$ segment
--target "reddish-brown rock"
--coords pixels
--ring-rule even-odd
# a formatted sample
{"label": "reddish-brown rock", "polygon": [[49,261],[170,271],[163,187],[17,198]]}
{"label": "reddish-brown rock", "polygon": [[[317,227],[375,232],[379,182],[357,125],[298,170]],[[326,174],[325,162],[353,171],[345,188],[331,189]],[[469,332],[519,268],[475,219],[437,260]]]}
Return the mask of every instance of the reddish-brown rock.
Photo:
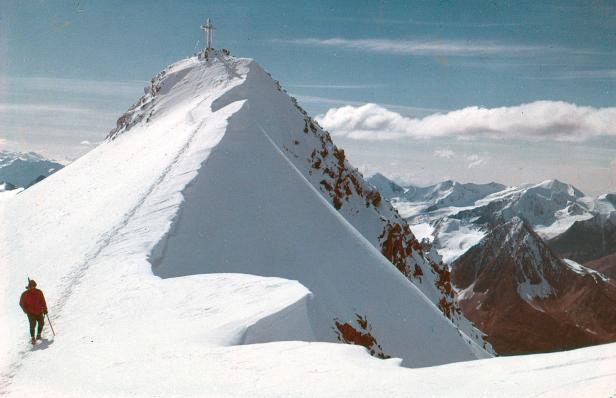
{"label": "reddish-brown rock", "polygon": [[602,275],[583,268],[570,265],[558,257],[523,220],[515,219],[494,228],[483,240],[454,262],[452,277],[457,288],[461,289],[459,303],[465,316],[487,335],[486,339],[499,354],[519,354],[569,349],[616,340],[616,287]]}
{"label": "reddish-brown rock", "polygon": [[349,344],[361,345],[367,348],[371,355],[383,359],[391,358],[390,356],[384,353],[381,346],[377,342],[372,333],[372,329],[366,317],[356,314],[355,322],[357,323],[358,327],[354,327],[351,323],[344,323],[338,320],[335,320],[336,333],[339,341]]}

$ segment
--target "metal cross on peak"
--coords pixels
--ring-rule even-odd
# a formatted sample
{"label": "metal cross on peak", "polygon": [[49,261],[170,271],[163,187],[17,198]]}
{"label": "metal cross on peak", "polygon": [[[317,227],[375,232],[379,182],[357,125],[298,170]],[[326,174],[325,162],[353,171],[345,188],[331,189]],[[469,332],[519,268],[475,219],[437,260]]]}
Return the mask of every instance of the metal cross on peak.
{"label": "metal cross on peak", "polygon": [[212,24],[210,20],[210,18],[208,18],[206,24],[201,26],[201,28],[204,32],[204,34],[207,44],[206,50],[210,50],[214,48],[212,46],[213,36],[213,30],[215,30],[215,28]]}

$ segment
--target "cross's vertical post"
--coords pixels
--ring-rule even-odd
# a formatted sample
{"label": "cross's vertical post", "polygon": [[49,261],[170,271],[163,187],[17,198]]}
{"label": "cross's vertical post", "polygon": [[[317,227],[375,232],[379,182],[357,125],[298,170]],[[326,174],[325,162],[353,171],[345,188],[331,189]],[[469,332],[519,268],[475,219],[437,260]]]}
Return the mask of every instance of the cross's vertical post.
{"label": "cross's vertical post", "polygon": [[211,22],[210,18],[208,18],[206,24],[201,26],[201,28],[204,32],[205,40],[207,44],[207,46],[205,50],[209,50],[213,49],[212,45],[213,39],[213,30],[215,30],[215,28]]}

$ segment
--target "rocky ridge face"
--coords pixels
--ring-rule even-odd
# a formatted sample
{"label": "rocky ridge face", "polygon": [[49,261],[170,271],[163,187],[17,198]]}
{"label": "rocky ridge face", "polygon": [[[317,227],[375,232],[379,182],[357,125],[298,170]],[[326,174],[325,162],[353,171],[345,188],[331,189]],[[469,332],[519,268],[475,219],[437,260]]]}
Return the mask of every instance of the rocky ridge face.
{"label": "rocky ridge face", "polygon": [[423,292],[445,315],[488,350],[490,345],[485,345],[481,338],[481,333],[474,329],[463,316],[456,303],[449,270],[436,251],[426,242],[421,245],[411,230],[409,225],[399,214],[389,201],[384,200],[380,192],[365,180],[362,174],[348,162],[344,151],[333,143],[330,135],[293,100],[295,106],[304,116],[304,126],[302,130],[308,141],[308,151],[304,146],[304,141],[294,140],[284,145],[284,150],[299,162],[303,159],[308,169],[308,174],[312,182],[344,217],[403,274]]}

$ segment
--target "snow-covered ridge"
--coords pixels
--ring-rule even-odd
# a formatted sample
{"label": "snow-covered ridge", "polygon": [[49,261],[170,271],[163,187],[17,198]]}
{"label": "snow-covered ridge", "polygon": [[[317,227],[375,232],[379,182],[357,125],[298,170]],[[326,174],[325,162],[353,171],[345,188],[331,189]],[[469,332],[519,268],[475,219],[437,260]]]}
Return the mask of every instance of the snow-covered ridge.
{"label": "snow-covered ridge", "polygon": [[[392,207],[381,203],[378,192],[373,192],[360,175],[346,160],[343,151],[335,147],[328,136],[256,63],[250,63],[246,75],[246,81],[228,91],[211,103],[214,109],[239,101],[244,101],[242,109],[233,116],[225,137],[219,144],[198,177],[199,183],[187,189],[187,201],[169,239],[157,247],[152,259],[157,275],[168,276],[201,271],[204,265],[188,260],[182,260],[182,266],[172,269],[166,256],[177,259],[180,254],[174,255],[174,247],[185,247],[180,242],[195,234],[206,234],[228,220],[213,218],[199,210],[205,205],[213,209],[221,207],[220,196],[228,198],[219,213],[224,214],[232,207],[244,224],[238,237],[247,237],[241,242],[252,245],[250,237],[267,234],[269,223],[279,217],[274,213],[269,217],[259,215],[261,221],[245,222],[254,218],[255,210],[245,204],[243,191],[257,182],[270,181],[266,186],[276,186],[280,193],[271,198],[271,191],[256,187],[249,189],[257,203],[266,202],[276,213],[317,193],[319,202],[325,199],[340,213],[334,216],[352,224],[351,230],[361,233],[362,239],[368,238],[374,248],[389,253],[382,244],[390,245],[396,249],[409,247],[401,256],[395,251],[398,269],[408,277],[420,266],[424,266],[424,282],[421,286],[441,309],[449,311],[457,321],[460,317],[451,311],[452,292],[441,279],[438,262],[431,263],[413,250],[421,250],[413,235],[393,241],[397,230],[403,231],[403,222]],[[190,258],[198,259],[217,250],[234,257],[208,266],[209,272],[213,269],[228,270],[230,266],[241,272],[282,275],[304,282],[313,278],[313,273],[304,274],[314,265],[308,266],[304,269],[278,269],[278,263],[289,263],[286,250],[269,254],[260,261],[253,253],[248,260],[243,256],[256,250],[251,246],[239,251],[236,246],[225,249],[229,242],[224,236],[212,237],[206,243],[192,248],[193,254]],[[326,242],[316,243],[321,232],[316,231],[305,238],[300,237],[309,231],[303,218],[298,218],[297,224],[304,227],[288,236],[295,241],[305,241],[303,251],[316,244],[313,252],[321,251]],[[307,286],[315,293],[317,300],[335,301],[341,298],[326,299],[325,292],[317,292],[321,288],[316,280]],[[292,178],[313,186],[309,192],[297,187],[287,174],[278,173],[290,167]],[[211,187],[220,185],[220,175],[227,175],[230,180],[235,182],[233,186],[223,186],[224,195]],[[330,253],[339,253],[348,261],[359,265],[362,261],[350,260],[352,249],[342,254],[339,243]],[[309,212],[309,205],[302,206],[301,214],[314,214],[310,218],[316,221],[322,205]],[[282,225],[271,226],[273,236],[281,229],[288,229],[289,216]],[[339,315],[332,313],[329,320],[317,320],[323,324],[317,330],[330,329],[325,325]],[[254,176],[255,171],[264,167],[268,170],[265,176]],[[367,317],[376,326],[379,314]],[[163,77],[159,83],[163,88],[167,77]],[[301,264],[301,257],[291,262]],[[185,214],[198,214],[194,218]],[[478,334],[469,327],[468,332]],[[258,229],[251,232],[252,225]]]}
{"label": "snow-covered ridge", "polygon": [[599,278],[605,282],[606,282],[610,279],[608,277],[600,272],[594,270],[584,266],[572,260],[568,259],[563,259],[564,263],[568,265],[571,270],[580,275],[591,275],[595,277]]}
{"label": "snow-covered ridge", "polygon": [[[126,356],[132,359],[117,369],[132,369],[136,362],[161,363],[151,352],[190,359],[194,349],[205,356],[215,347],[285,339],[361,342],[367,332],[384,354],[403,358],[407,366],[422,366],[468,360],[488,354],[451,323],[434,303],[381,254],[379,235],[404,266],[414,264],[429,267],[417,282],[440,281],[428,287],[438,299],[448,289],[437,264],[428,262],[411,234],[395,221],[396,211],[384,205],[321,131],[253,60],[214,55],[207,62],[192,57],[168,67],[155,84],[159,88],[145,97],[107,141],[73,163],[19,195],[19,200],[8,199],[0,208],[0,216],[11,235],[0,235],[3,271],[0,322],[6,326],[0,333],[0,391],[19,396],[33,386],[26,381],[49,366],[58,370],[46,371],[49,378],[62,379],[60,362],[113,379],[115,371],[104,368]],[[27,275],[36,279],[46,293],[53,323],[64,336],[34,356],[25,346],[23,317],[15,303]],[[240,290],[237,296],[219,287],[215,280],[197,275],[230,272],[296,280],[300,283],[254,279],[251,283],[263,287],[243,296],[244,276],[225,276],[226,284]],[[212,304],[218,298],[238,301],[238,307],[223,309]],[[123,334],[134,332],[118,350],[113,347]],[[220,316],[220,329],[210,329],[210,316]],[[192,328],[184,326],[201,315],[206,317]],[[171,337],[181,343],[162,348]],[[240,311],[242,303],[251,304],[248,312]],[[319,158],[323,168],[313,167]],[[147,345],[139,349],[138,338]],[[254,196],[247,202],[246,191]]]}
{"label": "snow-covered ridge", "polygon": [[[240,125],[242,129],[260,118],[266,118],[267,122],[284,120],[284,132],[273,134],[261,125],[254,126],[273,144],[277,147],[305,179],[321,192],[355,229],[383,254],[436,305],[449,317],[482,345],[480,334],[462,318],[455,305],[453,290],[450,285],[447,268],[436,253],[420,246],[406,223],[391,205],[381,200],[381,194],[364,181],[363,177],[346,159],[344,152],[333,144],[330,137],[297,103],[293,98],[288,97],[279,84],[257,65],[250,64],[245,73],[245,82],[233,88],[212,102],[212,108],[217,109],[236,101],[246,101],[245,107],[254,115]],[[145,90],[145,94],[140,101],[118,120],[118,126],[108,135],[111,141],[140,121],[148,124],[150,120],[156,117],[158,104],[174,86],[183,84],[181,79],[194,78],[194,73],[187,70],[183,62],[171,66],[156,76]],[[159,261],[155,253],[152,260],[156,265]],[[251,182],[239,185],[244,188],[251,186]],[[246,159],[237,159],[238,163],[244,163]],[[237,203],[238,208],[244,207],[244,203]]]}

